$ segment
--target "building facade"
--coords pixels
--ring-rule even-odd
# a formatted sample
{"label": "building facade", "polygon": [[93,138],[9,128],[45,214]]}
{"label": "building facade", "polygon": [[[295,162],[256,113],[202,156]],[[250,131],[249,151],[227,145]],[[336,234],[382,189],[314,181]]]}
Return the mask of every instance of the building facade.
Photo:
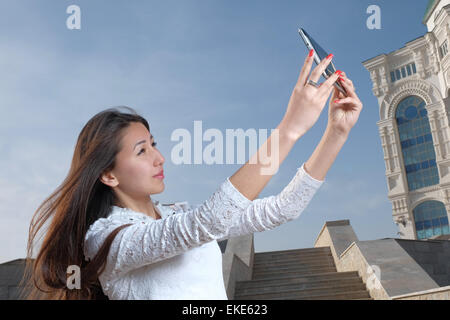
{"label": "building facade", "polygon": [[424,35],[407,43],[404,47],[387,54],[382,54],[363,62],[364,67],[369,71],[373,86],[373,93],[378,101],[380,119],[377,123],[384,155],[386,180],[388,188],[388,197],[392,204],[393,219],[399,229],[399,236],[404,239],[428,239],[450,234],[449,225],[450,199],[450,119],[449,115],[450,103],[450,0],[430,0],[422,23],[426,25],[428,32]]}

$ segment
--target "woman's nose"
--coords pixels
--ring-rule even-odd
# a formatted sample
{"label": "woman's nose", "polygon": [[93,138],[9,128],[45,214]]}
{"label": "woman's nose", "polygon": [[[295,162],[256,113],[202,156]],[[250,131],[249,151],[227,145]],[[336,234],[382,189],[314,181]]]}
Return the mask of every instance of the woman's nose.
{"label": "woman's nose", "polygon": [[164,164],[165,160],[165,159],[161,153],[159,152],[158,151],[158,156],[156,157],[156,161],[155,161],[157,165],[161,165]]}

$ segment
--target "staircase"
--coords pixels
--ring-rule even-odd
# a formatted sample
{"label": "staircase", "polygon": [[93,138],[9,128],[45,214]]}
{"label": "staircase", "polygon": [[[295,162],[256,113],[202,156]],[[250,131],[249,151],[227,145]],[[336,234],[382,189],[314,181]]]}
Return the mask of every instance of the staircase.
{"label": "staircase", "polygon": [[330,248],[326,247],[313,248],[255,253],[254,258],[252,280],[236,282],[234,300],[317,300],[321,299],[332,300],[372,300],[364,284],[357,271],[353,272],[337,272]]}

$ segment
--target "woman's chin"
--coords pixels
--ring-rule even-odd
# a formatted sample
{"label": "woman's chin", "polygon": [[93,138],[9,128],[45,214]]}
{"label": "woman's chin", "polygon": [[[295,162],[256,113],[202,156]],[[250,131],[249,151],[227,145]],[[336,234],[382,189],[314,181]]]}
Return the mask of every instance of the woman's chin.
{"label": "woman's chin", "polygon": [[155,186],[151,189],[153,189],[151,194],[158,194],[163,192],[165,188],[164,181],[163,183],[162,181],[160,186]]}

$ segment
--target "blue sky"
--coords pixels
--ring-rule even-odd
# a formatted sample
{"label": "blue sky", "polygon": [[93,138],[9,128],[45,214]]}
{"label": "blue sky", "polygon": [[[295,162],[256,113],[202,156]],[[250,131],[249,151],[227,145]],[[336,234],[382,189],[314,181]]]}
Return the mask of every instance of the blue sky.
{"label": "blue sky", "polygon": [[[0,244],[0,263],[25,256],[28,227],[32,215],[39,205],[63,180],[67,174],[77,137],[84,124],[96,113],[109,107],[121,105],[131,106],[148,120],[161,152],[165,157],[165,191],[152,197],[162,202],[185,201],[197,204],[205,200],[225,178],[232,175],[242,165],[173,165],[169,154],[176,143],[170,140],[171,133],[179,127],[193,132],[194,120],[203,121],[203,129],[216,128],[225,133],[226,129],[271,129],[276,127],[284,114],[290,95],[307,52],[297,32],[301,25],[334,56],[334,64],[353,80],[364,108],[359,120],[317,194],[299,218],[270,231],[255,234],[255,252],[311,247],[325,221],[349,219],[360,241],[397,236],[386,186],[384,161],[376,123],[379,119],[377,100],[372,94],[370,77],[361,62],[375,56],[401,48],[405,43],[425,34],[427,29],[421,22],[428,1],[368,1],[362,0],[326,1],[99,1],[11,1],[0,2],[0,112]],[[300,165],[309,158],[324,132],[327,121],[327,106],[314,127],[298,141],[279,170],[259,196],[263,197],[279,193],[291,179]],[[372,3],[381,7],[382,30],[368,30],[366,9]],[[71,3],[81,7],[81,30],[66,29],[67,8]]]}

